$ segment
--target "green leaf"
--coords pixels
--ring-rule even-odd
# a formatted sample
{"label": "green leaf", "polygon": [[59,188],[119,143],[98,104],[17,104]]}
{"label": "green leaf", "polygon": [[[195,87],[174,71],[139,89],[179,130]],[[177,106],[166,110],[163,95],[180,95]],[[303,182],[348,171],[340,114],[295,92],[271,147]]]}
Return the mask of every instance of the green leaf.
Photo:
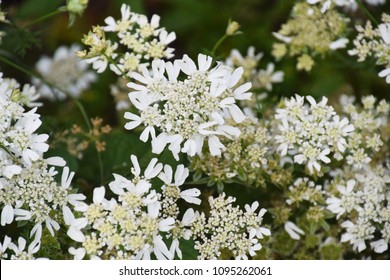
{"label": "green leaf", "polygon": [[195,244],[194,240],[190,239],[191,240],[187,240],[181,239],[180,242],[180,248],[182,252],[182,259],[185,260],[196,260],[199,254],[199,252],[194,248]]}

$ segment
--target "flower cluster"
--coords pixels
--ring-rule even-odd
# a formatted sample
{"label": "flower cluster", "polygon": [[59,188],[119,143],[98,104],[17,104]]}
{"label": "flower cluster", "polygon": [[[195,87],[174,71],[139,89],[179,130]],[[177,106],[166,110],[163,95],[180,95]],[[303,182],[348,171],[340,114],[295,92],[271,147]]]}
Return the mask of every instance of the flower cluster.
{"label": "flower cluster", "polygon": [[243,67],[233,70],[229,67],[220,64],[212,68],[212,58],[206,55],[198,54],[198,67],[193,60],[186,55],[182,59],[169,62],[158,60],[153,61],[151,74],[146,67],[142,67],[142,74],[134,72],[131,77],[139,83],[132,82],[127,85],[132,89],[128,96],[133,104],[140,112],[140,116],[129,112],[125,112],[125,118],[130,120],[125,126],[129,131],[142,124],[146,127],[139,138],[145,142],[152,137],[152,152],[160,154],[169,143],[168,148],[177,159],[180,152],[193,156],[196,154],[201,155],[205,140],[207,140],[209,150],[212,156],[220,155],[225,148],[219,139],[224,137],[233,138],[238,136],[241,132],[237,128],[226,124],[226,117],[232,118],[236,123],[240,123],[245,119],[245,115],[236,104],[236,100],[248,100],[252,94],[246,91],[252,86],[249,82],[236,87],[243,73]]}
{"label": "flower cluster", "polygon": [[23,237],[19,237],[17,244],[13,243],[10,237],[6,236],[5,235],[3,243],[0,242],[0,260],[4,259],[17,260],[32,260],[37,259],[33,256],[40,250],[40,242],[37,240],[32,241],[26,249],[27,242]]}
{"label": "flower cluster", "polygon": [[[261,65],[263,54],[251,46],[244,55],[234,48],[225,56],[216,52],[225,39],[241,33],[239,22],[229,21],[225,32],[211,50],[192,59],[187,55],[168,61],[174,53],[168,46],[177,36],[166,31],[157,15],[150,17],[132,12],[129,5],[122,4],[119,18],[107,17],[103,25],[94,27],[83,39],[85,51],[76,46],[57,48],[52,59],[44,56],[37,62],[35,78],[29,77],[39,89],[0,77],[0,259],[37,259],[44,256],[53,259],[129,259],[133,260],[214,259],[325,259],[359,258],[390,259],[390,103],[377,97],[387,90],[366,95],[366,83],[349,84],[358,70],[350,61],[355,55],[360,63],[372,58],[385,67],[379,74],[390,85],[390,15],[382,14],[382,22],[374,25],[374,17],[364,5],[382,5],[386,0],[301,0],[295,2],[289,18],[276,34],[272,54],[277,61],[287,55],[297,58],[296,69],[310,71],[316,58],[325,58],[331,51],[347,46],[347,32],[357,33],[348,56],[343,52],[328,57],[330,61],[313,74],[300,73],[295,76],[288,62],[280,66],[285,72],[277,70],[273,62]],[[36,40],[29,27],[60,12],[69,12],[70,24],[87,9],[88,0],[68,0],[65,7],[18,27],[18,20],[7,21],[0,8],[0,23],[6,23],[7,38],[0,54],[0,61],[30,74],[15,56],[33,46]],[[103,117],[90,118],[78,96],[99,76],[87,70],[89,63],[100,74],[108,68],[118,76],[107,75],[101,82],[117,79],[110,89],[121,117],[115,120],[106,98],[94,98],[98,103],[93,113],[105,108],[112,122],[104,127]],[[66,114],[48,108],[49,116],[41,117],[37,112],[40,94],[48,99],[62,101],[67,97],[73,98],[60,104]],[[303,86],[300,77],[321,77],[308,84],[316,96],[327,95],[317,100],[311,96],[291,95],[291,86]],[[68,129],[57,128],[57,117],[64,117],[75,105],[79,108],[89,129],[84,131],[77,117],[66,120]],[[93,145],[97,150],[100,185],[96,185],[94,159],[87,148]],[[372,20],[363,27],[349,28],[349,23],[361,22],[362,13],[355,12],[356,7]],[[68,159],[78,174],[76,182],[80,191],[70,186],[75,174],[56,153]],[[324,73],[335,73],[336,67],[345,70],[338,78],[324,77]],[[389,86],[376,77],[378,88]],[[48,130],[56,136],[48,145]],[[19,37],[23,39],[19,46],[11,40]],[[135,150],[142,158],[131,155]],[[98,94],[98,87],[90,91]]]}
{"label": "flower cluster", "polygon": [[222,142],[227,148],[222,153],[220,157],[212,157],[209,152],[205,152],[201,155],[191,158],[191,169],[199,173],[205,173],[210,179],[209,184],[217,183],[221,187],[223,182],[228,182],[237,177],[241,180],[249,185],[265,185],[265,180],[263,174],[266,170],[268,172],[270,168],[266,165],[270,156],[270,134],[264,124],[254,117],[249,117],[237,126],[241,131],[240,136],[232,140],[227,139]]}
{"label": "flower cluster", "polygon": [[[93,68],[99,73],[104,72],[108,65],[112,71],[121,76],[129,74],[130,72],[139,70],[141,65],[148,65],[151,60],[155,59],[172,58],[173,49],[166,46],[176,39],[175,32],[168,33],[164,28],[159,26],[160,17],[154,14],[149,22],[146,16],[132,12],[129,5],[123,4],[121,7],[121,19],[117,20],[110,16],[105,19],[106,25],[100,26],[96,26],[81,40],[90,49],[79,52],[78,55],[89,63],[92,63]],[[108,39],[110,33],[115,33],[116,37],[114,40]]]}
{"label": "flower cluster", "polygon": [[305,104],[305,97],[297,95],[284,102],[283,108],[277,109],[275,116],[279,131],[275,137],[276,142],[279,144],[278,150],[282,156],[292,156],[294,161],[299,164],[307,164],[310,173],[319,172],[321,169],[321,162],[329,164],[331,160],[328,156],[332,154],[335,158],[339,160],[343,158],[343,154],[347,147],[347,141],[348,137],[354,129],[354,126],[350,124],[347,118],[340,119],[334,110],[332,106],[327,105],[327,98],[324,97],[318,104],[312,96],[306,96],[306,100],[310,103],[310,107]]}
{"label": "flower cluster", "polygon": [[277,32],[272,34],[283,43],[274,44],[273,56],[278,60],[288,53],[291,56],[299,56],[296,66],[298,70],[310,71],[314,64],[313,56],[318,55],[323,55],[333,50],[345,47],[348,40],[343,37],[346,29],[347,19],[331,7],[324,15],[321,10],[317,5],[313,6],[305,2],[299,2],[293,7],[291,18],[288,22],[282,25],[281,29]]}
{"label": "flower cluster", "polygon": [[245,205],[245,211],[241,210],[238,206],[231,205],[235,202],[235,198],[228,196],[227,198],[224,192],[216,198],[209,197],[210,211],[209,217],[206,217],[204,213],[200,214],[193,223],[192,228],[195,241],[195,247],[199,252],[198,259],[216,259],[220,258],[222,253],[228,254],[236,259],[248,259],[248,254],[252,256],[256,255],[256,251],[260,250],[262,247],[258,240],[270,235],[270,230],[261,226],[262,220],[266,211],[263,207],[256,213],[259,203],[255,202],[251,205]]}
{"label": "flower cluster", "polygon": [[41,77],[32,79],[33,83],[40,93],[41,97],[46,98],[52,101],[58,100],[61,101],[70,96],[73,97],[78,98],[82,92],[88,88],[92,82],[96,81],[96,74],[88,70],[88,64],[76,56],[76,52],[80,50],[80,46],[76,45],[72,45],[71,47],[61,46],[56,50],[52,58],[45,56],[41,57],[36,64],[36,68]]}
{"label": "flower cluster", "polygon": [[[184,215],[182,221],[178,221],[178,207],[176,203],[179,198],[191,203],[200,204],[200,199],[196,198],[201,193],[196,189],[188,189],[183,191],[179,188],[184,182],[188,175],[188,170],[182,165],[177,166],[173,181],[172,167],[165,165],[163,170],[162,163],[157,163],[157,159],[152,159],[142,175],[138,160],[135,156],[131,156],[133,178],[129,180],[122,176],[114,174],[115,180],[109,183],[109,188],[118,198],[105,199],[106,187],[95,188],[93,194],[93,203],[80,205],[75,209],[83,214],[81,218],[72,217],[68,234],[73,240],[82,243],[80,248],[70,248],[69,252],[74,255],[76,259],[88,258],[115,259],[150,259],[152,254],[158,259],[173,259],[176,251],[180,258],[181,254],[178,242],[180,238],[189,239],[191,235],[190,225],[195,219],[195,212],[189,208]],[[151,180],[158,177],[163,182],[162,193],[158,193],[152,185]],[[164,239],[169,237],[173,237],[173,241],[169,250]]]}
{"label": "flower cluster", "polygon": [[[61,158],[55,156],[44,160],[43,155],[48,149],[47,139],[49,135],[43,134],[37,134],[36,131],[41,124],[40,115],[36,114],[36,108],[26,112],[22,106],[22,101],[28,104],[32,103],[30,97],[35,98],[34,90],[29,90],[21,92],[14,82],[2,79],[0,89],[0,191],[1,227],[16,221],[26,221],[30,234],[35,236],[34,240],[39,241],[42,234],[42,224],[45,224],[50,233],[54,236],[54,231],[60,228],[59,222],[66,220],[71,212],[69,205],[74,206],[84,199],[83,194],[72,194],[70,186],[74,173],[70,173],[68,167],[64,167],[60,185],[55,180],[55,176],[58,172],[54,166],[65,166],[65,161]],[[28,86],[23,89],[30,89]]]}
{"label": "flower cluster", "polygon": [[[331,182],[331,185],[336,185],[330,191],[329,197],[326,201],[328,210],[337,215],[337,219],[340,219],[340,225],[345,231],[341,237],[341,242],[349,242],[359,253],[367,248],[366,242],[369,242],[372,249],[377,253],[382,253],[387,250],[390,242],[390,207],[389,198],[390,175],[388,167],[386,168],[379,167],[374,169],[367,167],[360,173],[355,174],[354,178],[347,180],[344,178],[335,178],[336,182]],[[342,174],[349,174],[345,172]]]}
{"label": "flower cluster", "polygon": [[341,98],[340,102],[343,113],[351,120],[351,124],[355,127],[355,132],[349,137],[348,146],[347,163],[357,169],[361,168],[368,163],[372,162],[377,165],[376,161],[382,162],[381,157],[377,158],[381,151],[386,155],[386,149],[388,149],[384,143],[389,143],[390,140],[388,130],[390,126],[388,118],[390,110],[390,104],[385,100],[381,100],[377,105],[377,99],[371,95],[363,97],[362,102],[363,106],[354,105],[354,97],[348,97],[344,95]]}
{"label": "flower cluster", "polygon": [[375,57],[377,65],[384,65],[385,69],[379,72],[379,76],[385,78],[386,82],[390,84],[390,15],[385,13],[382,16],[382,23],[376,28],[373,27],[371,22],[367,21],[365,27],[358,25],[356,27],[358,34],[353,41],[354,47],[353,49],[349,50],[349,54],[354,56],[358,56],[358,61],[361,62],[365,61],[369,57]]}

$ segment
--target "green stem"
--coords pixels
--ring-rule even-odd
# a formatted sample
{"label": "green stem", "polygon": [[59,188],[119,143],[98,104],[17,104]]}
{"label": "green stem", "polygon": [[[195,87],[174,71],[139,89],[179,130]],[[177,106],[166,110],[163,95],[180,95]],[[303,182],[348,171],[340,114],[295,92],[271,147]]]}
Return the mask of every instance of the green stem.
{"label": "green stem", "polygon": [[99,167],[100,173],[100,182],[101,186],[104,180],[103,176],[104,172],[104,169],[102,160],[101,153],[96,149],[98,160]]}
{"label": "green stem", "polygon": [[7,152],[9,155],[12,155],[10,151],[9,152],[8,148],[1,143],[0,144],[0,148]]}
{"label": "green stem", "polygon": [[63,6],[52,12],[40,17],[36,19],[31,22],[30,22],[23,26],[23,28],[25,28],[27,27],[35,24],[45,20],[49,18],[59,14],[67,11],[66,7],[64,6]]}
{"label": "green stem", "polygon": [[[18,70],[28,75],[37,76],[35,75],[30,71],[16,64],[10,60],[2,56],[0,56],[0,61],[2,61]],[[0,51],[0,54],[4,52]]]}
{"label": "green stem", "polygon": [[120,72],[124,78],[128,77],[126,73],[121,69],[119,67],[115,61],[110,57],[105,54],[104,55],[108,61],[116,67]]}
{"label": "green stem", "polygon": [[212,55],[214,56],[216,52],[216,51],[218,48],[222,43],[228,36],[227,34],[223,34],[225,35],[221,37],[214,46],[211,52]]}
{"label": "green stem", "polygon": [[375,25],[379,25],[378,21],[375,18],[368,10],[363,4],[361,1],[362,0],[357,0],[357,4],[358,4],[360,10],[367,15],[367,16]]}
{"label": "green stem", "polygon": [[80,101],[75,98],[72,96],[70,96],[75,103],[79,109],[89,130],[92,130],[92,126],[89,118],[88,115],[85,110],[83,106]]}

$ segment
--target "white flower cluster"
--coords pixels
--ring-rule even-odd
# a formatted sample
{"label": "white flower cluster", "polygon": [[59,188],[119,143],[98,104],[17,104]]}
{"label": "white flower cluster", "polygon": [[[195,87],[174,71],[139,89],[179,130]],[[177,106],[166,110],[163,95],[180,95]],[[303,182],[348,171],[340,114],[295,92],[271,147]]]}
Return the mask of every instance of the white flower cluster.
{"label": "white flower cluster", "polygon": [[[345,48],[348,40],[345,36],[345,32],[349,19],[330,6],[331,2],[327,1],[322,8],[316,5],[310,5],[319,1],[312,1],[308,0],[309,3],[302,1],[296,1],[292,9],[290,18],[287,22],[283,24],[278,32],[273,32],[274,37],[278,39],[280,43],[274,44],[272,53],[278,61],[287,54],[290,56],[297,57],[297,70],[302,70],[309,71],[313,68],[314,62],[313,58],[318,55],[322,56],[328,53],[341,48]],[[326,9],[328,12],[324,13]]]}
{"label": "white flower cluster", "polygon": [[[123,4],[121,7],[121,19],[117,20],[110,16],[105,19],[106,26],[97,26],[84,37],[83,42],[90,49],[87,51],[79,52],[80,57],[85,58],[88,63],[92,63],[93,68],[99,73],[103,72],[110,64],[110,69],[118,75],[128,74],[133,71],[137,71],[141,65],[149,65],[149,61],[155,59],[172,58],[174,49],[166,47],[168,44],[175,40],[176,36],[174,32],[168,33],[164,28],[159,26],[160,17],[154,14],[149,22],[145,15],[135,13],[130,11],[130,5]],[[117,37],[114,41],[106,38],[107,33],[116,33]]]}
{"label": "white flower cluster", "polygon": [[[74,174],[69,172],[69,168],[65,167],[62,174],[61,185],[56,182],[54,176],[58,173],[53,166],[64,166],[65,162],[62,158],[56,157],[44,159],[43,154],[47,151],[49,146],[46,142],[48,135],[35,133],[41,124],[40,115],[36,114],[36,107],[26,113],[18,100],[27,100],[28,96],[22,96],[19,89],[13,87],[16,83],[9,84],[7,80],[2,80],[0,88],[0,193],[1,227],[16,221],[31,221],[27,225],[32,227],[30,234],[35,236],[35,240],[40,240],[42,231],[43,222],[52,235],[61,227],[57,221],[65,219],[71,211],[68,204],[75,205],[85,197],[80,194],[71,194],[70,184]],[[35,92],[29,89],[28,93]]]}
{"label": "white flower cluster", "polygon": [[133,90],[128,94],[133,105],[141,112],[139,116],[129,112],[125,112],[125,118],[130,120],[125,126],[129,131],[142,124],[146,127],[139,138],[146,143],[151,135],[152,141],[152,152],[160,154],[169,143],[168,147],[177,160],[180,152],[193,156],[201,154],[204,141],[207,140],[209,149],[212,156],[219,156],[225,148],[218,137],[225,137],[232,138],[236,137],[241,133],[238,129],[225,123],[225,118],[232,118],[236,123],[240,123],[246,118],[244,114],[236,104],[237,100],[248,100],[252,94],[247,92],[251,86],[250,82],[236,87],[243,73],[242,67],[233,70],[229,67],[218,64],[212,68],[212,58],[199,53],[198,60],[198,66],[185,54],[182,59],[169,62],[158,60],[153,61],[151,74],[146,67],[142,67],[142,74],[133,72],[131,77],[139,83],[132,82],[127,85]]}
{"label": "white flower cluster", "polygon": [[[39,240],[35,240],[29,244],[30,245],[26,248],[27,241],[23,237],[19,237],[17,244],[13,243],[10,237],[6,236],[5,235],[3,243],[0,242],[0,260],[4,259],[17,260],[35,260],[34,254],[38,252],[40,248],[40,244]],[[41,259],[43,258],[38,258]]]}
{"label": "white flower cluster", "polygon": [[[265,124],[257,118],[251,117],[247,117],[244,121],[236,126],[242,132],[239,136],[233,140],[227,139],[221,142],[226,146],[220,157],[213,157],[206,151],[201,155],[190,158],[190,168],[199,175],[203,173],[209,177],[208,185],[217,183],[219,192],[221,192],[223,187],[224,182],[229,183],[234,178],[239,179],[251,185],[259,186],[265,184],[264,176],[262,176],[267,168],[267,164],[273,153],[270,142],[271,136]],[[233,120],[226,120],[229,122],[233,123]]]}
{"label": "white flower cluster", "polygon": [[321,170],[321,162],[328,163],[332,162],[329,156],[332,152],[334,156],[338,160],[343,157],[342,153],[346,150],[348,137],[354,129],[347,118],[341,119],[335,112],[333,108],[327,104],[327,99],[325,96],[318,104],[312,96],[306,96],[306,100],[310,103],[310,107],[304,102],[305,97],[297,95],[288,100],[284,100],[284,108],[280,108],[276,110],[277,113],[275,117],[280,132],[274,138],[279,145],[278,150],[282,156],[288,155],[293,157],[294,162],[301,164],[306,164],[311,174]]}
{"label": "white flower cluster", "polygon": [[251,205],[245,205],[245,211],[241,210],[238,206],[235,207],[231,204],[235,202],[235,198],[226,196],[224,192],[216,198],[209,197],[210,211],[209,217],[206,218],[204,213],[200,214],[193,223],[192,228],[195,241],[195,247],[199,252],[198,259],[218,259],[224,249],[229,251],[236,259],[248,259],[248,254],[252,256],[256,255],[256,251],[260,250],[262,247],[258,240],[270,235],[270,230],[261,226],[262,220],[266,210],[262,208],[256,213],[260,203],[255,202]]}
{"label": "white flower cluster", "polygon": [[96,75],[93,71],[88,71],[88,64],[76,56],[76,52],[80,50],[80,45],[73,45],[69,47],[64,46],[60,46],[55,52],[52,58],[45,56],[41,57],[36,64],[37,71],[45,81],[38,78],[33,78],[32,81],[40,93],[41,97],[46,98],[53,101],[58,100],[63,100],[67,98],[67,95],[78,98],[82,92],[88,88],[90,84],[96,80]]}
{"label": "white flower cluster", "polygon": [[390,110],[390,104],[385,100],[381,100],[378,104],[376,99],[373,95],[366,96],[362,98],[362,106],[354,105],[354,97],[343,96],[341,97],[340,103],[344,114],[351,120],[351,124],[355,127],[354,133],[350,135],[348,143],[348,154],[346,158],[349,165],[356,169],[361,169],[367,164],[371,162],[376,153],[380,152],[383,144],[389,141],[389,136],[385,129],[389,125],[388,121],[388,117]]}
{"label": "white flower cluster", "polygon": [[337,219],[342,218],[341,226],[346,231],[341,238],[341,242],[349,242],[356,249],[360,252],[366,249],[366,241],[369,241],[372,249],[377,253],[381,253],[387,250],[390,239],[390,194],[389,190],[390,184],[390,175],[387,169],[380,168],[373,170],[367,167],[362,173],[356,174],[354,179],[351,179],[345,182],[341,182],[337,185],[333,195],[326,200],[328,210],[337,215]]}
{"label": "white flower cluster", "polygon": [[373,28],[372,23],[368,21],[364,27],[358,25],[355,27],[358,32],[357,37],[353,41],[355,47],[347,52],[351,55],[358,56],[358,61],[361,62],[365,61],[367,57],[374,57],[377,61],[375,62],[379,65],[384,65],[385,69],[379,72],[379,77],[383,77],[387,80],[385,81],[390,84],[390,14],[382,14],[382,22],[377,28]]}
{"label": "white flower cluster", "polygon": [[[108,200],[104,198],[106,191],[105,187],[95,188],[93,194],[93,203],[80,205],[75,210],[82,212],[82,218],[73,217],[67,234],[74,240],[81,243],[81,247],[76,249],[72,247],[68,251],[78,259],[86,257],[93,259],[97,258],[108,259],[150,259],[152,254],[158,259],[173,259],[176,251],[180,258],[179,238],[189,239],[192,233],[189,227],[196,217],[193,209],[188,209],[184,215],[182,221],[177,221],[178,211],[177,200],[181,198],[190,203],[200,204],[199,189],[188,189],[183,191],[179,188],[184,182],[190,172],[182,165],[177,166],[173,181],[172,167],[166,165],[162,173],[163,165],[154,158],[142,174],[137,158],[132,154],[131,159],[133,166],[131,170],[133,177],[131,181],[114,173],[115,180],[109,183],[109,188],[118,197]],[[150,180],[158,177],[163,181],[162,194],[157,193]],[[164,238],[171,237],[172,235],[174,239],[169,250]]]}

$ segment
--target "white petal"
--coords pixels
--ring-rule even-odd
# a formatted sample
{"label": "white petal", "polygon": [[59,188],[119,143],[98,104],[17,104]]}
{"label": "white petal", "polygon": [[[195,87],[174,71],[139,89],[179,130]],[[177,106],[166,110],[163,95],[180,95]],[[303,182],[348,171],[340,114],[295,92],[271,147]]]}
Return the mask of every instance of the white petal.
{"label": "white petal", "polygon": [[95,188],[93,192],[93,202],[96,204],[101,203],[103,201],[105,194],[105,189],[102,185],[102,187]]}

